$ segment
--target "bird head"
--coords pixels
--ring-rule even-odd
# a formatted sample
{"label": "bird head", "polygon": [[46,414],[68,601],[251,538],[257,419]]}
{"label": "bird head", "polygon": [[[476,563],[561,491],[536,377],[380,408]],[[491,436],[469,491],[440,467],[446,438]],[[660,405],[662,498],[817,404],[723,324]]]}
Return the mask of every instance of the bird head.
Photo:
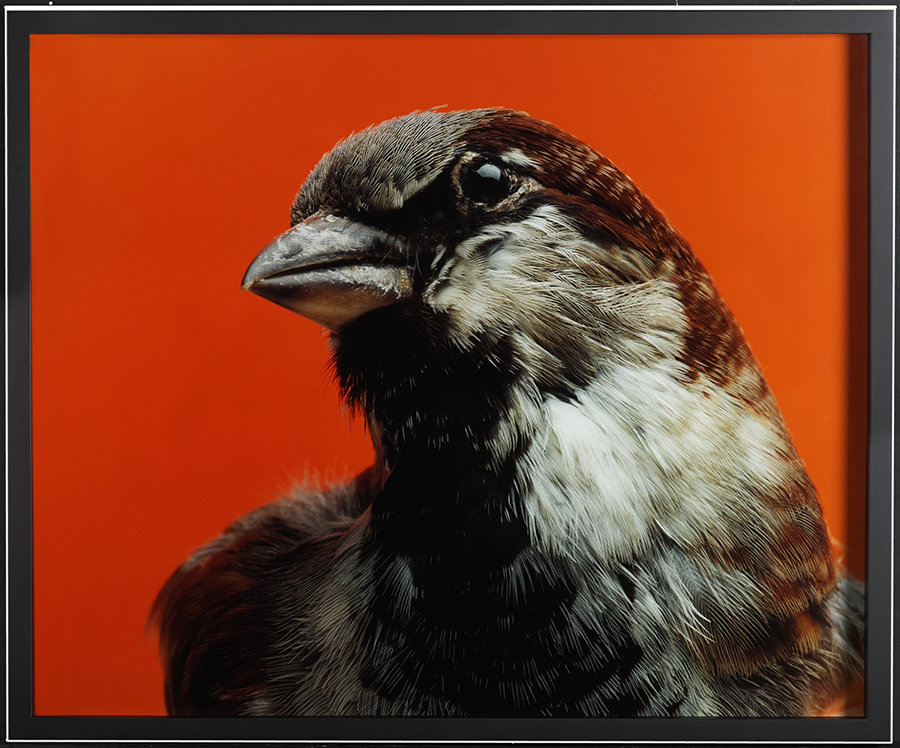
{"label": "bird head", "polygon": [[[397,118],[348,137],[322,158],[302,187],[291,209],[292,227],[264,249],[247,270],[242,287],[331,329],[339,379],[350,402],[371,413],[381,392],[412,383],[418,386],[441,378],[416,376],[427,354],[465,359],[480,372],[506,365],[538,393],[551,392],[565,396],[590,381],[610,362],[675,367],[683,378],[710,377],[744,397],[760,397],[760,379],[740,333],[702,267],[675,230],[624,173],[590,147],[555,126],[514,110],[489,109],[457,112],[424,111]],[[455,388],[466,390],[466,381],[455,375]],[[417,407],[429,398],[422,388]]]}

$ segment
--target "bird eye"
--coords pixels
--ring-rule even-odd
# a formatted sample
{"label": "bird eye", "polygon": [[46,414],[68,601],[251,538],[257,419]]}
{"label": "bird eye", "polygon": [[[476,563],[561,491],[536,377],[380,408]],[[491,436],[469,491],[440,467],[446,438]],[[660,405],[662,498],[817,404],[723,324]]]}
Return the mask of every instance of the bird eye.
{"label": "bird eye", "polygon": [[512,181],[506,171],[500,166],[490,161],[484,160],[479,160],[464,164],[460,167],[460,187],[463,195],[474,202],[485,204],[490,206],[495,205],[510,195],[512,188]]}

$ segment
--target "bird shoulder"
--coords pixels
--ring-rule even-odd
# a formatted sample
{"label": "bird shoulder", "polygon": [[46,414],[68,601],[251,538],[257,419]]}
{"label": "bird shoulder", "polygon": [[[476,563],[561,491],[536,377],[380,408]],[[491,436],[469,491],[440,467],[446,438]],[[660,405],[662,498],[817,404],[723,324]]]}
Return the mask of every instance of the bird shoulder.
{"label": "bird shoulder", "polygon": [[[165,701],[170,714],[190,715],[209,714],[228,715],[249,714],[265,696],[262,689],[267,677],[263,671],[277,641],[283,589],[296,589],[299,579],[309,589],[328,565],[342,532],[354,523],[370,501],[371,469],[352,482],[321,492],[304,491],[262,507],[234,522],[221,536],[198,549],[167,581],[154,603],[150,622],[159,628],[161,656],[166,667]],[[294,594],[292,616],[303,616],[304,595]]]}

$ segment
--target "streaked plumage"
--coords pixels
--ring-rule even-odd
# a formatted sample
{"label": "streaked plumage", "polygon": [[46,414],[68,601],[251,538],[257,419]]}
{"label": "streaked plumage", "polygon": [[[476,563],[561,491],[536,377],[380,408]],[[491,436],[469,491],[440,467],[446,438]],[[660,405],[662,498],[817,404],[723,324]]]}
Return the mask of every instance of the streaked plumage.
{"label": "streaked plumage", "polygon": [[244,287],[331,328],[335,373],[346,401],[365,417],[376,448],[376,464],[350,485],[300,493],[255,511],[197,553],[170,579],[157,600],[168,709],[175,714],[342,714],[682,716],[815,714],[862,675],[862,586],[842,576],[835,564],[817,496],[742,332],[688,245],[624,174],[591,148],[549,124],[506,110],[413,113],[352,136],[323,157],[303,186],[291,210],[292,228],[267,247],[246,272]]}

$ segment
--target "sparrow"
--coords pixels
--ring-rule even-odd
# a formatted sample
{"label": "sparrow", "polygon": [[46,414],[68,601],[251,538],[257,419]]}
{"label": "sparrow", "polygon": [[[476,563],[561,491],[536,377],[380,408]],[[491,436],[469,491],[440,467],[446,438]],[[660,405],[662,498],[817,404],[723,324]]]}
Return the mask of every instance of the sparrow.
{"label": "sparrow", "polygon": [[514,110],[416,111],[349,136],[323,157],[308,176],[291,207],[291,228],[268,245],[247,269],[241,287],[328,328],[335,380],[347,405],[364,419],[375,449],[375,465],[347,484],[302,490],[248,514],[191,556],[166,583],[155,602],[168,712],[180,715],[687,716],[814,716],[863,676],[864,588],[838,567],[815,490],[740,327],[689,245],[626,175],[589,146],[555,126]]}

